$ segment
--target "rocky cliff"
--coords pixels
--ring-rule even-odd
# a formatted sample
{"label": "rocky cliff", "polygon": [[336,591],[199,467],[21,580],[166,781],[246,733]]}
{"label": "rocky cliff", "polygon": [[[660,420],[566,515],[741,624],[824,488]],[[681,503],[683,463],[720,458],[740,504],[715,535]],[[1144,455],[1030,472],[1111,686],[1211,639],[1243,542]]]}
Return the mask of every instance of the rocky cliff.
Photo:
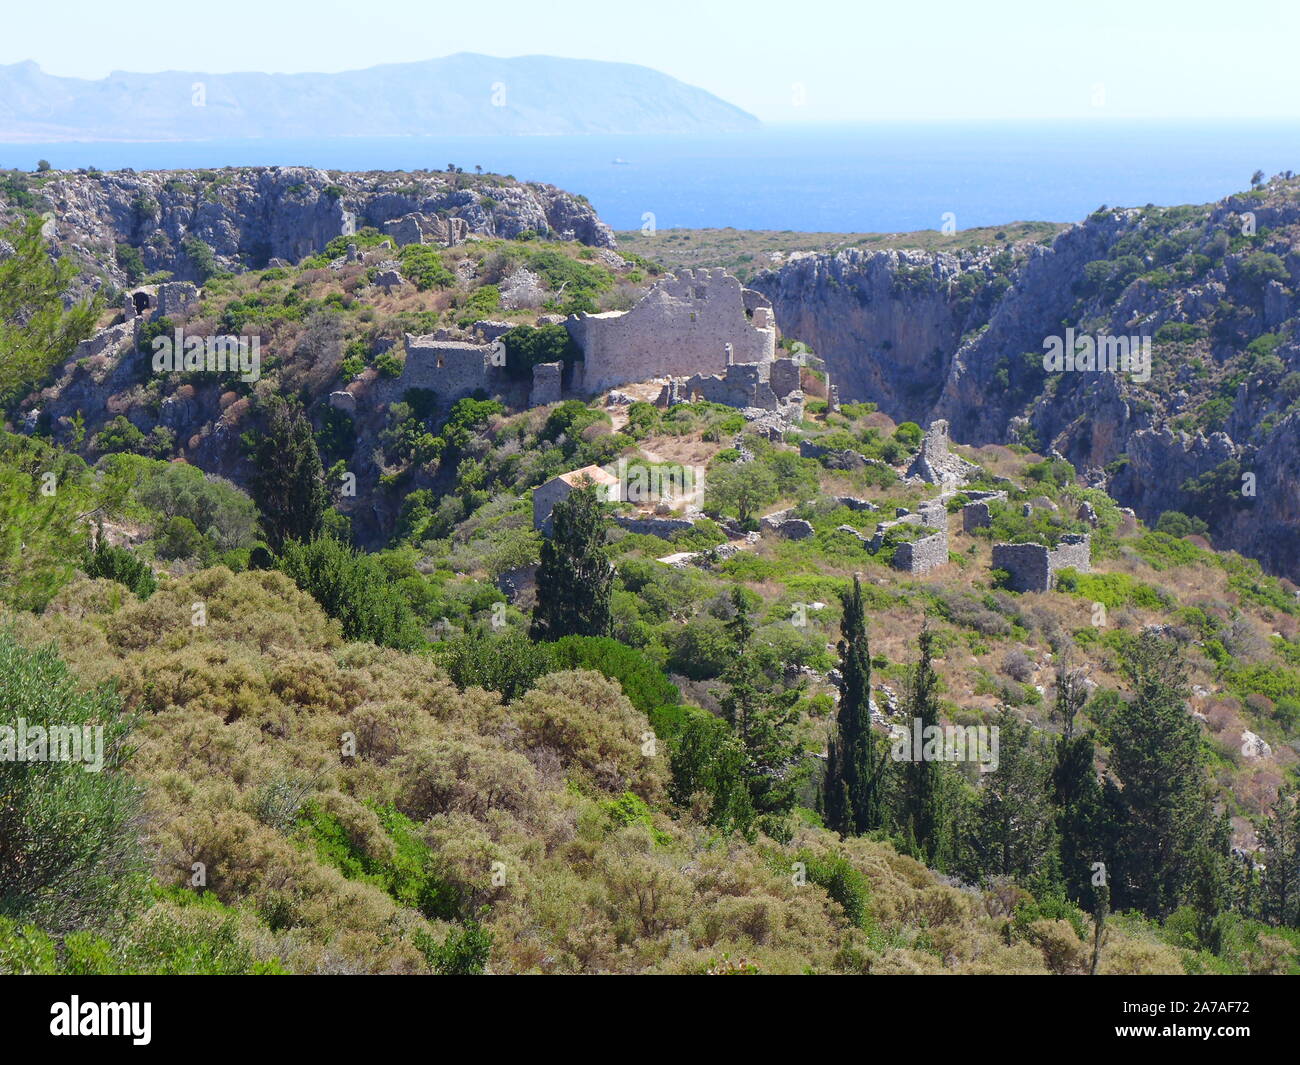
{"label": "rocky cliff", "polygon": [[[51,219],[50,234],[64,252],[76,256],[91,273],[120,286],[133,279],[122,245],[138,248],[144,272],[168,271],[177,280],[202,281],[209,271],[264,268],[272,258],[295,261],[322,250],[330,240],[365,226],[377,226],[413,212],[464,219],[471,234],[512,238],[528,231],[602,247],[614,247],[614,235],[585,201],[550,185],[520,182],[494,175],[433,172],[339,172],[300,167],[245,167],[216,170],[81,172],[52,172],[32,178],[30,194]],[[0,201],[0,223],[7,211]]]}
{"label": "rocky cliff", "polygon": [[[1047,245],[1032,244],[954,254],[886,251],[804,256],[754,279],[751,286],[771,298],[784,334],[808,344],[825,362],[843,400],[872,400],[897,420],[948,419],[954,439],[967,444],[1018,443],[1066,456],[1084,475],[1153,522],[1165,510],[1179,510],[1208,520],[1218,545],[1257,557],[1273,571],[1300,577],[1300,330],[1300,182],[1288,174],[1218,204],[1195,207],[1100,210]],[[1044,367],[1053,337],[1074,346],[1081,359],[1090,346],[1150,352],[1149,380],[1133,362],[1128,371]]]}

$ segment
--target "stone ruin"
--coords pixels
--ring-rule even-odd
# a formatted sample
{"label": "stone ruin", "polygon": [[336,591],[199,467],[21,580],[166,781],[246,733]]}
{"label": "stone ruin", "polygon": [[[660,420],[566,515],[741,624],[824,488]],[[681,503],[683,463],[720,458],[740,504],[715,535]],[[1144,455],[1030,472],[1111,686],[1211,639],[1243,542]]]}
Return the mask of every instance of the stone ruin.
{"label": "stone ruin", "polygon": [[888,531],[901,526],[918,526],[932,531],[918,539],[898,544],[891,563],[897,569],[914,574],[922,574],[947,563],[949,556],[948,517],[944,498],[922,501],[915,513],[907,512],[900,513],[896,520],[877,524],[874,535],[867,548],[874,553],[882,549]]}
{"label": "stone ruin", "polygon": [[399,247],[411,244],[432,244],[448,247],[464,243],[469,233],[469,225],[465,219],[457,217],[442,218],[418,212],[413,212],[382,224],[381,229],[386,235],[390,236]]}
{"label": "stone ruin", "polygon": [[626,383],[660,377],[729,377],[729,367],[750,365],[758,367],[754,372],[736,371],[736,386],[742,390],[761,381],[770,384],[770,367],[775,355],[777,329],[769,300],[744,288],[740,281],[721,268],[679,271],[658,281],[630,310],[571,316],[564,325],[583,353],[582,388],[593,394]]}
{"label": "stone ruin", "polygon": [[406,361],[401,375],[381,384],[379,402],[385,402],[399,397],[409,388],[427,388],[436,392],[440,403],[449,404],[471,395],[478,389],[489,390],[494,379],[493,346],[443,338],[441,334],[418,336],[405,334]]}
{"label": "stone ruin", "polygon": [[907,472],[907,476],[950,490],[961,486],[979,468],[951,452],[948,421],[940,419],[932,422],[926,432],[919,450]]}
{"label": "stone ruin", "polygon": [[1047,592],[1054,587],[1057,573],[1063,569],[1072,568],[1082,573],[1091,573],[1090,534],[1065,534],[1056,548],[1052,549],[1040,544],[997,544],[993,547],[991,564],[993,569],[1000,569],[1008,574],[1006,586],[1017,592]]}
{"label": "stone ruin", "polygon": [[764,516],[760,520],[760,529],[786,539],[797,540],[807,539],[814,535],[815,531],[811,523],[806,520],[792,516],[794,507]]}
{"label": "stone ruin", "polygon": [[[751,421],[769,414],[780,419],[767,434],[780,437],[791,419],[802,415],[799,360],[775,357],[776,326],[769,301],[720,269],[681,272],[660,281],[629,311],[595,315],[543,316],[538,324],[564,324],[583,354],[571,368],[555,362],[533,368],[532,407],[561,401],[565,391],[588,394],[658,377],[668,377],[658,401],[667,406],[698,397],[741,409]],[[409,388],[430,388],[438,394],[439,402],[449,404],[481,389],[489,394],[505,383],[503,352],[495,344],[514,325],[508,321],[476,321],[470,334],[444,329],[426,335],[405,337],[406,362],[401,376],[378,384],[376,402],[391,402]],[[385,226],[399,243],[413,237],[424,216],[408,215]],[[340,409],[352,409],[352,404],[339,397]]]}
{"label": "stone ruin", "polygon": [[563,362],[535,364],[532,373],[532,386],[529,403],[533,407],[541,406],[560,402],[562,397],[562,382]]}
{"label": "stone ruin", "polygon": [[990,527],[992,523],[991,505],[995,503],[1006,503],[1009,495],[1004,491],[969,491],[965,493],[971,501],[964,505],[961,510],[964,532],[969,534],[978,528]]}
{"label": "stone ruin", "polygon": [[128,338],[137,343],[145,318],[180,317],[189,314],[199,297],[199,289],[191,282],[167,282],[156,285],[137,287],[124,294],[122,300],[123,320],[102,329],[79,343],[72,355],[73,359],[119,354]]}
{"label": "stone ruin", "polygon": [[783,358],[766,363],[730,363],[722,374],[696,374],[688,378],[670,377],[661,390],[655,404],[666,407],[696,399],[744,409],[749,408],[766,411],[774,411],[788,404],[802,405],[802,393],[799,388],[799,367],[793,359]]}

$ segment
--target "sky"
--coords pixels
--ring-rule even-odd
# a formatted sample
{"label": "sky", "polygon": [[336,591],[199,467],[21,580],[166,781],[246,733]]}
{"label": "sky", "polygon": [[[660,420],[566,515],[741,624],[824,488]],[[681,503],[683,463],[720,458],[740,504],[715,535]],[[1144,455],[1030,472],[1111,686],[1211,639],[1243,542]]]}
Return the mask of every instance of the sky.
{"label": "sky", "polygon": [[497,56],[540,54],[643,64],[703,88],[772,123],[894,120],[1300,118],[1300,67],[1290,54],[1300,35],[1300,4],[1293,0],[1260,0],[1237,9],[1209,0],[738,0],[657,0],[651,5],[618,4],[609,0],[497,0],[488,5],[440,0],[310,0],[222,0],[218,3],[123,6],[94,0],[6,5],[0,65],[34,59],[47,73],[98,79],[113,70],[325,72],[433,58],[466,50]]}

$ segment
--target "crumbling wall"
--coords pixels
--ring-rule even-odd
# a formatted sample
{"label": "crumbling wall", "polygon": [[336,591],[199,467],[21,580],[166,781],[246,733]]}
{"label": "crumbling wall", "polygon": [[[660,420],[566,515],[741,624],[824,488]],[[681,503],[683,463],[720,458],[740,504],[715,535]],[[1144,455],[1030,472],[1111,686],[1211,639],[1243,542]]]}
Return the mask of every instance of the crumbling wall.
{"label": "crumbling wall", "polygon": [[584,355],[584,389],[593,393],[618,385],[662,376],[723,375],[730,364],[771,363],[775,353],[776,329],[768,311],[758,307],[753,320],[747,315],[741,282],[720,268],[681,271],[660,281],[629,311],[574,315],[564,323]]}
{"label": "crumbling wall", "polygon": [[687,518],[655,517],[616,515],[614,519],[617,525],[629,532],[669,539],[676,533],[694,528],[694,520]]}
{"label": "crumbling wall", "polygon": [[766,410],[776,410],[777,398],[768,384],[763,378],[763,365],[750,363],[729,365],[722,375],[710,375],[696,374],[681,384],[681,392],[688,397],[698,396],[702,400],[739,408],[754,407]]}
{"label": "crumbling wall", "polygon": [[800,366],[795,360],[788,358],[779,358],[772,361],[769,374],[769,383],[772,391],[778,400],[784,399],[792,393],[801,390]]}
{"label": "crumbling wall", "polygon": [[1005,503],[1008,498],[1006,491],[966,492],[971,501],[964,505],[961,510],[964,532],[969,533],[978,528],[989,527],[992,523],[991,505],[995,503]]}
{"label": "crumbling wall", "polygon": [[489,392],[495,382],[495,368],[490,363],[492,346],[437,339],[431,336],[417,337],[407,333],[405,338],[406,358],[402,373],[397,377],[381,382],[378,390],[380,402],[391,402],[399,398],[410,388],[422,388],[435,390],[440,404],[448,404],[471,395],[479,388]]}
{"label": "crumbling wall", "polygon": [[995,569],[1007,572],[1006,587],[1018,592],[1040,592],[1050,590],[1052,582],[1048,548],[1039,544],[995,544],[992,551],[991,566]]}
{"label": "crumbling wall", "polygon": [[563,364],[559,362],[535,364],[533,368],[532,385],[529,404],[534,407],[561,402],[562,394],[562,378]]}
{"label": "crumbling wall", "polygon": [[570,494],[573,488],[558,477],[534,488],[532,498],[534,528],[549,537],[552,530],[552,513],[554,506]]}
{"label": "crumbling wall", "polygon": [[951,453],[948,422],[941,419],[932,422],[924,435],[920,449],[908,470],[908,477],[918,477],[925,482],[951,489],[960,485],[977,469],[973,464]]}
{"label": "crumbling wall", "polygon": [[1090,549],[1090,536],[1086,534],[1066,534],[1054,550],[1040,544],[994,544],[991,564],[994,569],[1004,570],[1008,574],[1007,587],[1019,592],[1046,592],[1054,587],[1056,574],[1062,569],[1073,568],[1083,573],[1091,572]]}
{"label": "crumbling wall", "polygon": [[157,317],[172,317],[184,315],[198,298],[198,289],[194,284],[187,282],[166,282],[158,285],[155,305]]}
{"label": "crumbling wall", "polygon": [[949,559],[949,551],[947,531],[945,529],[915,541],[900,543],[896,549],[893,560],[894,568],[913,574],[922,574],[947,563]]}
{"label": "crumbling wall", "polygon": [[1091,573],[1091,553],[1090,536],[1086,534],[1066,534],[1061,537],[1060,545],[1051,552],[1049,561],[1053,573],[1066,568],[1073,568],[1081,573]]}

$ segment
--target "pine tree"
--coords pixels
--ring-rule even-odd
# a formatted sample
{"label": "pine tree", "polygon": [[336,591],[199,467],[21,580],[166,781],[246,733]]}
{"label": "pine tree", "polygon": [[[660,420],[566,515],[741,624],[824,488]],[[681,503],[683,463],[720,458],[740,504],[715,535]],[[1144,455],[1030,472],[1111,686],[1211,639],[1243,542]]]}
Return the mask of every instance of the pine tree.
{"label": "pine tree", "polygon": [[1111,880],[1117,906],[1138,908],[1148,915],[1163,917],[1188,899],[1196,858],[1210,814],[1205,800],[1203,758],[1198,728],[1186,710],[1186,668],[1174,643],[1145,632],[1131,650],[1126,667],[1134,687],[1134,697],[1115,710],[1110,726],[1112,748],[1111,767],[1120,780],[1126,819],[1121,835],[1122,881]]}
{"label": "pine tree", "polygon": [[855,574],[852,591],[843,595],[842,639],[839,646],[843,687],[834,729],[829,743],[827,775],[824,789],[823,808],[828,827],[843,834],[862,834],[882,825],[881,776],[886,762],[877,753],[870,713],[870,656],[860,578]]}
{"label": "pine tree", "polygon": [[261,511],[268,542],[277,553],[289,539],[310,542],[321,532],[329,500],[321,461],[311,424],[300,404],[273,395],[267,402],[266,430],[256,435],[250,434],[246,442],[255,471],[251,481],[252,494]]}
{"label": "pine tree", "polygon": [[91,334],[101,307],[97,298],[71,302],[71,286],[77,272],[73,256],[52,256],[42,232],[43,220],[34,216],[28,221],[0,230],[0,244],[5,250],[0,256],[0,406],[6,406],[38,384],[47,373],[70,356],[79,342]]}
{"label": "pine tree", "polygon": [[591,636],[610,636],[612,629],[612,596],[614,572],[606,544],[606,516],[596,485],[586,484],[578,487],[552,509],[552,535],[543,541],[537,577],[537,601],[532,624],[532,634],[535,639],[556,640],[568,635]]}

